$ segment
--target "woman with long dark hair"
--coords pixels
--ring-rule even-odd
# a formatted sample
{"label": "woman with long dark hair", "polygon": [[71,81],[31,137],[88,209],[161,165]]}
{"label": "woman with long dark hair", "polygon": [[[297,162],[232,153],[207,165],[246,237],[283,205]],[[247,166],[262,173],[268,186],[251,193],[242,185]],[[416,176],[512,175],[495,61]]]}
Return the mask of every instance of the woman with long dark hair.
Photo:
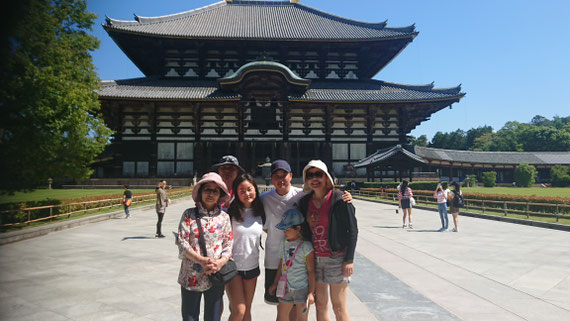
{"label": "woman with long dark hair", "polygon": [[454,204],[453,199],[456,194],[461,195],[463,195],[462,194],[459,183],[455,182],[450,183],[450,184],[454,189],[448,193],[448,197],[450,200],[451,205],[450,206],[449,211],[452,215],[454,224],[454,229],[453,227],[452,232],[458,232],[458,225],[459,207],[455,207]]}
{"label": "woman with long dark hair", "polygon": [[237,267],[238,275],[229,282],[226,287],[231,307],[231,312],[230,321],[251,321],[251,308],[258,276],[260,275],[259,262],[259,251],[265,218],[265,213],[263,205],[259,197],[259,193],[257,185],[254,178],[248,174],[242,174],[235,179],[233,183],[233,191],[234,199],[228,211],[231,218],[233,235],[233,259]]}
{"label": "woman with long dark hair", "polygon": [[406,217],[408,217],[408,227],[413,230],[412,219],[412,207],[410,199],[413,195],[411,188],[409,188],[409,183],[407,180],[403,180],[400,187],[398,194],[399,204],[400,202],[400,208],[402,208],[403,216],[403,228],[407,227],[406,226]]}

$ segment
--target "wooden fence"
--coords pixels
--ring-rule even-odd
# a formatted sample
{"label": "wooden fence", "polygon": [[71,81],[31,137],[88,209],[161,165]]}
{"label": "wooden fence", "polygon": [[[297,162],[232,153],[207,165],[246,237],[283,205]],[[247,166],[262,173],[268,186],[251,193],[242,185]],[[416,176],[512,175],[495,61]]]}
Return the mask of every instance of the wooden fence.
{"label": "wooden fence", "polygon": [[[31,223],[54,219],[66,216],[69,218],[74,214],[105,210],[111,210],[115,207],[123,208],[122,197],[114,198],[82,202],[33,207],[10,210],[0,212],[0,227],[9,227],[23,225],[27,225]],[[132,205],[150,203],[156,201],[156,194],[150,194],[137,196],[133,194]],[[173,199],[191,195],[192,190],[184,190],[184,191],[168,193],[169,198]],[[16,216],[20,218],[19,222],[14,222],[4,223],[5,217],[10,215],[12,218]]]}
{"label": "wooden fence", "polygon": [[[556,218],[556,223],[561,218],[570,218],[570,205],[566,204],[544,203],[521,202],[509,201],[501,201],[485,200],[464,198],[465,202],[465,209],[472,209],[481,210],[483,213],[488,212],[499,213],[508,216],[508,214],[513,214],[526,215],[527,219],[531,216],[549,217]],[[391,200],[395,202],[399,201],[396,193],[381,192],[361,190],[355,190],[350,192],[356,195],[370,197],[376,197]],[[432,196],[420,195],[414,195],[417,204],[433,205],[437,206],[437,202]],[[539,213],[536,209],[539,208],[544,210]]]}

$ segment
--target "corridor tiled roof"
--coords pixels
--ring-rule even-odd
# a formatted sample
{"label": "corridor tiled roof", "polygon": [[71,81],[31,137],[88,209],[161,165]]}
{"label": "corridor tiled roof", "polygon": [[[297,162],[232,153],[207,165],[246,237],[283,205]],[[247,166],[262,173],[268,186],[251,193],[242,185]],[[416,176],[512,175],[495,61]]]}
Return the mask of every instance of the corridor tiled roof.
{"label": "corridor tiled roof", "polygon": [[387,148],[379,150],[372,154],[358,161],[358,163],[354,164],[354,168],[360,168],[372,166],[376,166],[381,163],[389,159],[395,155],[399,153],[416,162],[421,163],[427,163],[421,157],[409,151],[401,145],[397,143],[397,145]]}
{"label": "corridor tiled roof", "polygon": [[246,39],[294,41],[299,40],[337,40],[352,41],[384,39],[414,38],[417,34],[414,26],[395,28],[386,27],[386,22],[376,23],[369,23],[352,20],[334,15],[300,4],[293,4],[288,1],[245,1],[235,0],[230,3],[223,1],[197,9],[176,14],[158,17],[145,17],[135,16],[135,21],[123,21],[107,18],[107,24],[103,26],[109,31],[113,30],[131,33],[170,37],[186,38],[219,39]]}
{"label": "corridor tiled roof", "polygon": [[[395,84],[376,80],[354,81],[336,81],[332,80],[326,81],[313,80],[308,90],[302,94],[296,94],[290,93],[289,99],[295,101],[308,101],[365,102],[430,101],[458,99],[465,94],[460,92],[460,87],[444,89],[433,88],[433,84],[421,86]],[[192,80],[180,78],[171,79],[167,78],[146,77],[140,78],[102,82],[101,90],[97,92],[101,98],[146,99],[167,100],[208,100],[241,99],[241,94],[221,90],[215,80]]]}
{"label": "corridor tiled roof", "polygon": [[494,164],[517,165],[524,163],[535,165],[551,165],[555,164],[570,165],[570,152],[489,152],[475,151],[453,150],[424,147],[415,146],[415,153],[425,159],[468,163],[487,164]]}

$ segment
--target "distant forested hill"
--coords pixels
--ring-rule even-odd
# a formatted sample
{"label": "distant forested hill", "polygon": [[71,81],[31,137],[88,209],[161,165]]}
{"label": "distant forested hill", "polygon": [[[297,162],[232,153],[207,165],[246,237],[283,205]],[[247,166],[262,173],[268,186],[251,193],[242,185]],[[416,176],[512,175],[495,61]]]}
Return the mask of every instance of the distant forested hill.
{"label": "distant forested hill", "polygon": [[417,138],[411,136],[411,143],[415,145],[447,149],[465,150],[486,151],[570,151],[570,116],[566,117],[560,117],[556,116],[551,120],[537,114],[529,123],[522,123],[514,121],[507,122],[500,130],[494,131],[492,127],[488,126],[484,126],[470,129],[466,131],[459,129],[455,131],[446,133],[441,132],[437,132],[432,139],[428,142],[427,137],[423,135]]}

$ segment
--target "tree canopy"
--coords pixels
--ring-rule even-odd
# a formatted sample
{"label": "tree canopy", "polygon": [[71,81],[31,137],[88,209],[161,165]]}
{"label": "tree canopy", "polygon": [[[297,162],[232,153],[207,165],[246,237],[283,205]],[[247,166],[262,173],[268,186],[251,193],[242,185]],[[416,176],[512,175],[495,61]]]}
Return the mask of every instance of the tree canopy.
{"label": "tree canopy", "polygon": [[40,184],[47,185],[47,178],[79,180],[88,178],[92,172],[90,165],[94,158],[102,152],[110,137],[111,133],[102,120],[99,103],[95,90],[99,87],[100,82],[94,69],[90,52],[98,48],[99,41],[88,33],[97,15],[88,12],[84,0],[24,0],[10,3],[4,14],[9,17],[10,25],[3,26],[0,56],[0,106],[2,113],[0,124],[1,178],[6,190],[33,188]]}
{"label": "tree canopy", "polygon": [[[570,117],[560,117],[556,116],[551,120],[537,114],[529,123],[522,123],[514,121],[507,122],[500,130],[494,132],[492,127],[488,126],[484,126],[470,129],[466,132],[460,129],[449,133],[437,132],[429,143],[429,147],[448,149],[486,151],[570,151]],[[421,146],[420,144],[414,143],[419,139],[411,138],[412,144]]]}

